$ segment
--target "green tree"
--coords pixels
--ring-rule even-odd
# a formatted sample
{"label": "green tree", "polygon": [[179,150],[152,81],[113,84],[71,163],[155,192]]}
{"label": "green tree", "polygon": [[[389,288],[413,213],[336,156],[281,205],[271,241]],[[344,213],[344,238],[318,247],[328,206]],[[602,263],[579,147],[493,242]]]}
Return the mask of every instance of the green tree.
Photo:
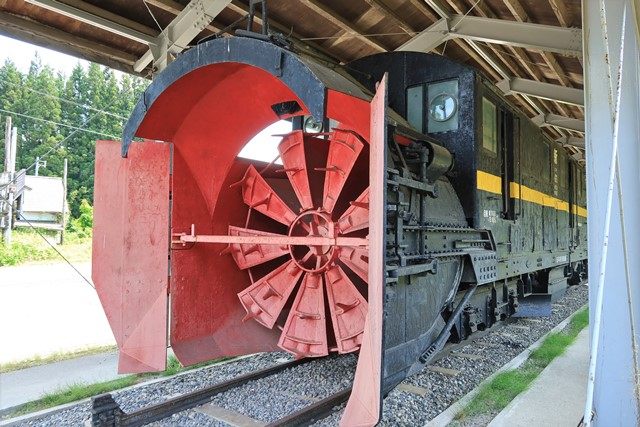
{"label": "green tree", "polygon": [[[47,162],[47,166],[40,168],[40,174],[61,176],[63,159],[67,157],[69,162],[68,181],[68,201],[72,217],[78,220],[92,203],[93,195],[94,161],[95,141],[99,139],[119,139],[125,122],[148,83],[143,79],[128,75],[118,78],[112,70],[93,63],[85,69],[79,62],[68,77],[43,64],[36,54],[27,73],[21,73],[9,59],[0,68],[0,109],[13,113],[0,112],[0,137],[4,135],[4,115],[12,114],[14,125],[19,128],[18,151],[18,168],[31,166],[38,155]],[[0,155],[4,156],[4,144],[0,144]]]}
{"label": "green tree", "polygon": [[[11,60],[8,58],[0,69],[0,109],[7,111],[13,111],[22,98],[23,94],[22,88],[24,77]],[[1,119],[0,124],[0,149],[0,168],[3,163],[4,157],[4,138],[7,112],[0,112]]]}

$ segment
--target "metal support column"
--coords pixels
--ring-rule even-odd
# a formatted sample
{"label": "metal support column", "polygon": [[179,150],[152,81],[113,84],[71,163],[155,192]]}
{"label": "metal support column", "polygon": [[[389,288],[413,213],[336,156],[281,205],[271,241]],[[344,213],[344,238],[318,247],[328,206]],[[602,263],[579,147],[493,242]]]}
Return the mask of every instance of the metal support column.
{"label": "metal support column", "polygon": [[591,354],[584,425],[639,425],[640,408],[638,348],[638,310],[640,306],[640,262],[640,178],[638,166],[640,162],[640,89],[639,30],[636,12],[637,0],[590,0],[582,2],[583,13],[586,122],[586,145],[589,251]]}
{"label": "metal support column", "polygon": [[11,245],[12,239],[13,213],[14,194],[12,182],[15,175],[15,170],[17,143],[17,128],[13,127],[11,117],[7,117],[5,129],[5,152],[4,171],[2,182],[4,187],[0,194],[3,199],[0,203],[4,209],[0,209],[0,218],[4,215],[5,218],[3,232],[3,241],[6,246]]}

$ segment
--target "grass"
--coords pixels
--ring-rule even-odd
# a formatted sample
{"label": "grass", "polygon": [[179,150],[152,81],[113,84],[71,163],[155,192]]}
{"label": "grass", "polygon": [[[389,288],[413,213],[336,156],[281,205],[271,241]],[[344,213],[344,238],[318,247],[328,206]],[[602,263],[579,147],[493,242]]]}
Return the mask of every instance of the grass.
{"label": "grass", "polygon": [[117,346],[98,346],[69,352],[58,352],[45,357],[38,356],[28,359],[16,362],[4,363],[0,364],[0,373],[4,373],[29,368],[45,364],[53,363],[74,358],[113,351],[117,350]]}
{"label": "grass", "polygon": [[113,380],[89,385],[83,384],[73,384],[66,387],[55,392],[46,394],[41,398],[35,401],[27,403],[16,410],[11,416],[18,416],[48,408],[65,404],[130,386],[139,382],[139,378],[135,375],[129,375]]}
{"label": "grass", "polygon": [[565,331],[551,334],[545,339],[541,346],[532,352],[527,360],[520,368],[498,374],[491,382],[482,387],[480,391],[456,418],[459,421],[483,414],[494,414],[499,412],[507,406],[514,398],[527,389],[542,371],[547,366],[557,357],[564,353],[568,346],[574,342],[579,332],[587,326],[589,319],[588,310],[585,308],[578,312],[571,320]]}
{"label": "grass", "polygon": [[73,402],[127,387],[152,379],[176,375],[178,373],[194,369],[205,366],[219,363],[230,358],[221,358],[187,367],[183,367],[174,356],[169,356],[167,362],[167,368],[162,372],[128,375],[114,380],[90,384],[71,384],[53,392],[45,394],[38,400],[24,404],[18,408],[10,415],[13,417]]}
{"label": "grass", "polygon": [[[0,243],[0,266],[10,266],[19,265],[27,263],[52,261],[53,260],[61,260],[60,257],[42,237],[32,230],[24,229],[20,229],[13,232],[12,244],[8,247]],[[43,235],[68,259],[72,262],[81,262],[90,260],[91,256],[91,237],[81,236],[71,232],[65,232],[65,243],[62,245],[56,245],[55,233],[48,231],[42,231]]]}

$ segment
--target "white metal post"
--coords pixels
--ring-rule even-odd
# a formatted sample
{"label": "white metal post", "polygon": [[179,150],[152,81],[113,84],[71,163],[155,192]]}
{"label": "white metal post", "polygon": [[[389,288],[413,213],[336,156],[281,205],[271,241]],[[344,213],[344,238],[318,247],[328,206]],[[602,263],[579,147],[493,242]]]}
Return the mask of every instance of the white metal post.
{"label": "white metal post", "polygon": [[634,0],[587,0],[582,3],[583,11],[586,125],[586,146],[589,252],[591,355],[584,419],[584,425],[639,425],[640,410],[637,317],[640,299],[640,287],[636,282],[640,272],[640,265],[637,261],[640,254],[640,153],[639,139],[640,131],[640,63],[638,51],[639,44],[636,18],[632,12]]}
{"label": "white metal post", "polygon": [[4,195],[6,207],[6,218],[5,227],[3,231],[3,240],[5,245],[7,246],[11,245],[12,239],[13,213],[13,209],[14,195],[12,190],[13,186],[12,183],[15,173],[15,167],[17,144],[17,128],[13,127],[11,117],[7,117],[6,123],[5,142],[5,160],[4,165],[7,176],[7,181],[8,185],[4,191]]}

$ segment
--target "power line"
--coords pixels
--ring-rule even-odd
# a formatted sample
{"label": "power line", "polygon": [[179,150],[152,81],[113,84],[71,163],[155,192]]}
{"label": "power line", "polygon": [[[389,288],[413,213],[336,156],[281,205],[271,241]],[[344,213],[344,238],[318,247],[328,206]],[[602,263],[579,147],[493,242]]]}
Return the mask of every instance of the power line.
{"label": "power line", "polygon": [[[29,220],[24,217],[21,213],[17,214],[26,221],[29,226],[49,244],[54,250],[76,273],[80,275],[88,285],[95,289],[95,286],[56,248],[33,226]],[[45,158],[58,148],[78,132],[85,130],[81,128],[77,128],[73,132],[52,147],[45,153],[41,157],[41,159]],[[86,119],[82,126],[87,126],[91,120],[97,117],[97,113]],[[18,173],[17,175],[6,184],[0,187],[1,188],[5,188],[14,183],[18,176]],[[25,173],[36,165],[39,159],[35,159],[37,160],[27,168],[25,169]],[[9,199],[0,196],[0,199],[9,204]]]}
{"label": "power line", "polygon": [[118,137],[113,135],[107,134],[100,132],[82,128],[62,123],[60,123],[20,113],[8,110],[2,109],[0,107],[0,112],[5,112],[3,113],[19,116],[26,118],[51,124],[57,126],[61,126],[66,127],[72,129],[94,134],[115,139],[118,139]]}
{"label": "power line", "polygon": [[91,281],[86,277],[57,249],[38,229],[26,218],[21,214],[23,213],[18,212],[19,217],[27,223],[31,229],[35,231],[59,256],[88,284],[91,288],[95,289],[95,287]]}
{"label": "power line", "polygon": [[[61,146],[67,141],[71,138],[77,133],[81,131],[86,131],[86,129],[81,128],[77,128],[74,131],[53,146],[42,155],[40,156],[40,160],[46,159],[52,152]],[[14,178],[7,183],[0,186],[0,188],[5,188],[15,182],[18,176],[17,173]],[[97,117],[97,113],[86,119],[82,126],[87,126],[91,120]],[[25,173],[35,166],[38,162],[38,158],[37,160],[28,167],[24,169]],[[9,200],[0,196],[0,198],[6,202]]]}
{"label": "power line", "polygon": [[89,105],[70,100],[65,98],[37,90],[30,87],[26,86],[13,82],[9,81],[5,79],[0,82],[12,85],[21,89],[25,89],[37,94],[64,102],[84,108],[92,111],[97,112],[113,117],[118,118],[122,120],[127,120],[128,118],[109,111],[104,110],[89,106]]}

